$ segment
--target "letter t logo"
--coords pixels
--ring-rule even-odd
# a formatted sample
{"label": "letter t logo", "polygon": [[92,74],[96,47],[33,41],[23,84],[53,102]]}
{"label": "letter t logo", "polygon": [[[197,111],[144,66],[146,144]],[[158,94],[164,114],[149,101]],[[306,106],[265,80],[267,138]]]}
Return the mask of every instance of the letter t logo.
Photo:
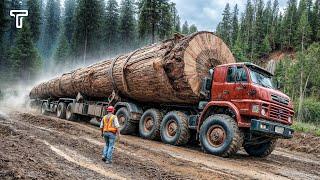
{"label": "letter t logo", "polygon": [[28,10],[10,10],[10,16],[15,17],[16,28],[20,28],[18,29],[22,28],[23,23],[22,21],[23,17],[29,16],[28,15]]}

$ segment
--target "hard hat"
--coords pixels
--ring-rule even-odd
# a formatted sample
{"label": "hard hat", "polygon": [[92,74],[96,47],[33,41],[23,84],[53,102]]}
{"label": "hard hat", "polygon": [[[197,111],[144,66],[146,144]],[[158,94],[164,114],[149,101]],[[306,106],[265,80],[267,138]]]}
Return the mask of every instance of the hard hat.
{"label": "hard hat", "polygon": [[115,110],[116,109],[112,106],[109,106],[106,108],[107,112],[114,112]]}

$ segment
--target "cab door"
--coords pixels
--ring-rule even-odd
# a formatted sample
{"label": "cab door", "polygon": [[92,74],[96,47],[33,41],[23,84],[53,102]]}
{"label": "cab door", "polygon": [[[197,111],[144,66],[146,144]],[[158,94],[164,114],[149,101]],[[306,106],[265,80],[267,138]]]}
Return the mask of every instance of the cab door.
{"label": "cab door", "polygon": [[225,82],[225,86],[223,92],[223,100],[230,101],[238,99],[243,99],[246,94],[246,90],[247,86],[248,78],[246,69],[242,66],[231,66],[229,67],[228,68]]}

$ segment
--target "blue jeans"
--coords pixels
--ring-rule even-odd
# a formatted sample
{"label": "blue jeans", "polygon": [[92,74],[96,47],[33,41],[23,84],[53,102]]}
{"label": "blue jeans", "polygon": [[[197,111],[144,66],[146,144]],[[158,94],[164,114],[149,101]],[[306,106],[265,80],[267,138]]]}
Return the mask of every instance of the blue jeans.
{"label": "blue jeans", "polygon": [[104,134],[103,134],[106,144],[103,150],[103,155],[106,160],[111,162],[112,160],[112,156],[114,148],[115,141],[116,137],[116,134],[109,132],[104,132]]}

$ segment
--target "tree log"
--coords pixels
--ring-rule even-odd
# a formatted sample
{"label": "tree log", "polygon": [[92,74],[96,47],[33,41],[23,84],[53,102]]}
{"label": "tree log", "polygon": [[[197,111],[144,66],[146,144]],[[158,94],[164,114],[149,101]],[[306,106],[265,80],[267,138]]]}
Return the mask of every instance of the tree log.
{"label": "tree log", "polygon": [[221,64],[236,62],[233,55],[225,43],[211,32],[198,32],[188,36],[176,36],[160,43],[143,47],[130,53],[96,63],[90,66],[78,69],[46,82],[41,83],[33,88],[30,93],[30,98],[34,99],[39,98],[53,98],[66,97],[75,98],[78,92],[88,97],[99,98],[107,98],[114,90],[123,96],[143,102],[195,104],[201,99],[200,93],[201,81],[204,77],[209,75],[209,69]]}

